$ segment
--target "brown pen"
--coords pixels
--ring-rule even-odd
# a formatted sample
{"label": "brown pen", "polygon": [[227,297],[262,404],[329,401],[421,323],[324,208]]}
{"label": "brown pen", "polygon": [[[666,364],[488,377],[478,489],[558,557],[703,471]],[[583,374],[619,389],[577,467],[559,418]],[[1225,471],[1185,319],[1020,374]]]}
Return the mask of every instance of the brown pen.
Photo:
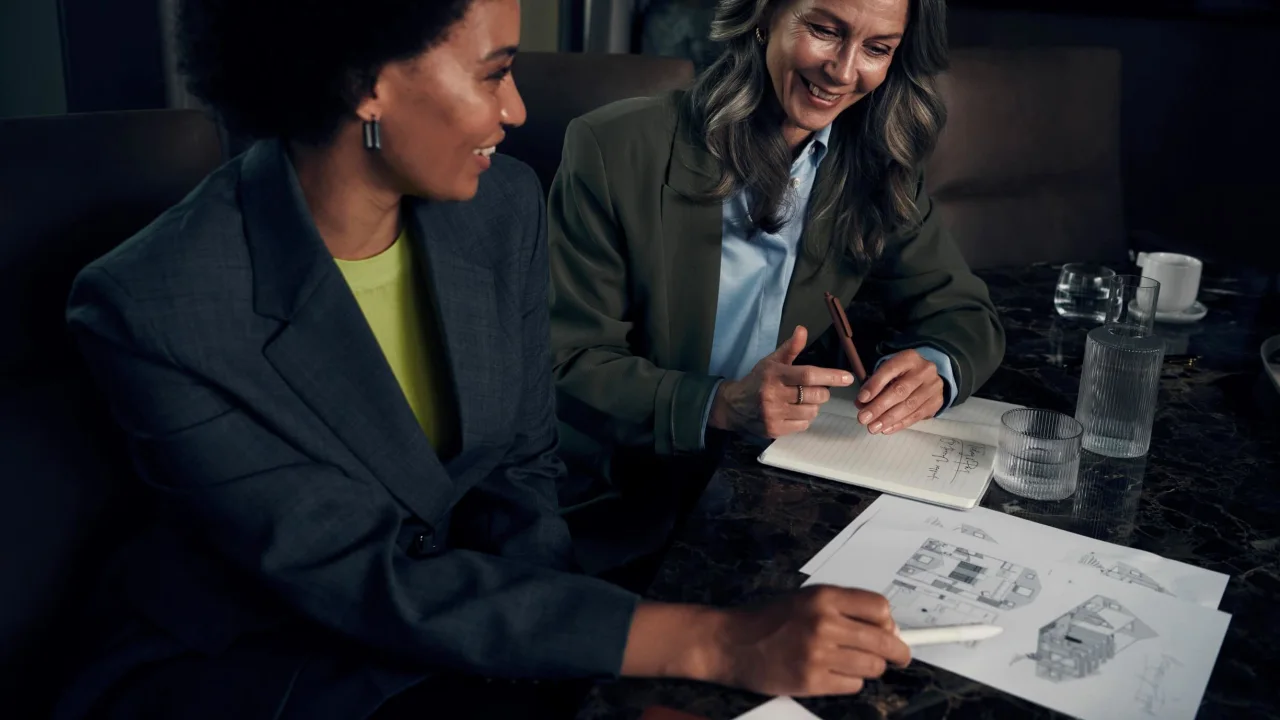
{"label": "brown pen", "polygon": [[827,291],[824,296],[845,355],[851,365],[856,378],[860,383],[866,380],[866,372],[852,339],[852,329],[842,305],[838,299]]}

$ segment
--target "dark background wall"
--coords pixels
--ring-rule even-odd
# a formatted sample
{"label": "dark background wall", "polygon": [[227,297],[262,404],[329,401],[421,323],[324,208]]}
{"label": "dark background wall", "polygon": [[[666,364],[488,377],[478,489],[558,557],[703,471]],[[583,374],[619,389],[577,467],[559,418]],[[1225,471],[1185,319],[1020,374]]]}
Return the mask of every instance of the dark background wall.
{"label": "dark background wall", "polygon": [[[1123,164],[1128,224],[1141,246],[1162,245],[1232,262],[1252,260],[1280,268],[1280,236],[1271,207],[1280,197],[1280,105],[1273,97],[1280,89],[1280,0],[951,0],[950,23],[953,46],[1098,45],[1118,48],[1124,56]],[[167,104],[159,0],[0,0],[0,117],[163,106]],[[659,26],[663,35],[674,29],[705,37],[714,0],[649,0],[649,14],[677,5],[694,18],[680,27]],[[686,43],[678,53],[706,53]],[[644,19],[637,18],[637,37],[644,37]]]}
{"label": "dark background wall", "polygon": [[158,0],[60,0],[64,42],[63,52],[68,112],[84,112],[165,107],[166,103],[159,6]]}
{"label": "dark background wall", "polygon": [[1184,12],[1171,17],[1127,17],[1030,12],[957,7],[949,13],[952,46],[1098,45],[1118,48],[1123,56],[1123,166],[1128,226],[1144,243],[1149,233],[1170,245],[1203,255],[1241,261],[1255,256],[1280,267],[1280,231],[1273,208],[1280,199],[1280,101],[1280,23],[1271,18],[1191,18]]}
{"label": "dark background wall", "polygon": [[60,114],[66,111],[57,0],[0,0],[0,118],[27,115]]}

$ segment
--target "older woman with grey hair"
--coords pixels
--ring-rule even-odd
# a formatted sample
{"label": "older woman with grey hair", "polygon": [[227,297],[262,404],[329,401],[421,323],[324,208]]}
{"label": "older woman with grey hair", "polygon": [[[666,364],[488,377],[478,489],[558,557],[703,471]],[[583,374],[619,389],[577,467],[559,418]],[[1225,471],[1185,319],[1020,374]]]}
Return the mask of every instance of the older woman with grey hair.
{"label": "older woman with grey hair", "polygon": [[[711,35],[726,48],[689,91],[613,104],[573,121],[568,130],[562,166],[551,190],[549,214],[553,284],[552,330],[563,453],[579,474],[611,480],[615,506],[671,507],[697,490],[658,480],[679,476],[677,457],[700,455],[719,431],[772,439],[807,429],[835,388],[850,387],[868,432],[892,434],[965,399],[991,375],[1003,357],[1004,335],[985,286],[968,268],[925,191],[922,167],[946,120],[935,79],[947,66],[944,0],[720,0]],[[876,343],[858,342],[872,375],[859,383],[837,343],[823,294],[880,307],[887,321]],[[561,492],[567,503],[595,500],[601,485]]]}

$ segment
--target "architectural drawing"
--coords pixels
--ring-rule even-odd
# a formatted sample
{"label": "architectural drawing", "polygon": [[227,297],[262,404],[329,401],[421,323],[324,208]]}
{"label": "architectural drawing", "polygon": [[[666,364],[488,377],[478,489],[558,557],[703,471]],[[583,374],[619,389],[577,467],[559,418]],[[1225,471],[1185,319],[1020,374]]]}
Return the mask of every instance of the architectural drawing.
{"label": "architectural drawing", "polygon": [[1036,676],[1056,683],[1086,677],[1097,672],[1102,665],[1136,642],[1157,637],[1157,633],[1117,602],[1098,594],[1040,629],[1036,653],[1026,656],[1036,661]]}
{"label": "architectural drawing", "polygon": [[899,578],[929,586],[996,609],[1009,610],[1029,604],[1039,594],[1041,586],[1036,571],[932,538],[925,541],[897,572]]}
{"label": "architectural drawing", "polygon": [[1137,569],[1127,564],[1117,560],[1105,561],[1099,558],[1093,553],[1089,553],[1081,557],[1080,564],[1094,568],[1109,578],[1141,586],[1167,595],[1175,596],[1170,592],[1154,579]]}
{"label": "architectural drawing", "polygon": [[904,627],[975,623],[993,623],[999,616],[999,611],[1014,609],[1031,603],[1041,590],[1038,574],[1033,570],[931,538],[925,541],[896,572],[896,576],[884,593],[894,609],[894,615]]}
{"label": "architectural drawing", "polygon": [[962,601],[954,595],[926,586],[895,579],[884,594],[890,603],[896,620],[905,628],[917,628],[937,625],[974,624],[993,624],[999,616],[994,610]]}
{"label": "architectural drawing", "polygon": [[943,523],[939,517],[933,516],[928,519],[925,524],[942,529],[954,531],[996,544],[998,542],[982,529],[964,523],[956,524],[951,524]]}
{"label": "architectural drawing", "polygon": [[1174,657],[1167,654],[1162,654],[1158,660],[1145,656],[1143,670],[1138,676],[1138,686],[1134,698],[1149,716],[1160,718],[1164,713],[1168,698],[1165,682],[1169,673],[1182,668],[1183,664]]}

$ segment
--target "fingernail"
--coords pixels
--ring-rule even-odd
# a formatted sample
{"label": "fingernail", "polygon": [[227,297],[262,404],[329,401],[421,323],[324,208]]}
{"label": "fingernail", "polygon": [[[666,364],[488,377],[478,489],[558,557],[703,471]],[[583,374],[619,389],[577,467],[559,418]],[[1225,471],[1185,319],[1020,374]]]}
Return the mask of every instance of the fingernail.
{"label": "fingernail", "polygon": [[872,418],[872,413],[867,411],[860,414],[858,418],[859,422],[864,425],[868,423]]}
{"label": "fingernail", "polygon": [[882,423],[876,422],[869,427],[869,431],[873,434],[878,433],[881,429],[883,425]]}
{"label": "fingernail", "polygon": [[842,382],[847,385],[852,384],[853,380],[851,375],[846,374],[841,377]]}
{"label": "fingernail", "polygon": [[893,425],[886,430],[884,434],[889,435],[895,433],[899,429],[899,425]]}
{"label": "fingernail", "polygon": [[870,401],[871,395],[869,391],[864,390],[864,391],[860,393],[858,397],[859,401],[864,403]]}

